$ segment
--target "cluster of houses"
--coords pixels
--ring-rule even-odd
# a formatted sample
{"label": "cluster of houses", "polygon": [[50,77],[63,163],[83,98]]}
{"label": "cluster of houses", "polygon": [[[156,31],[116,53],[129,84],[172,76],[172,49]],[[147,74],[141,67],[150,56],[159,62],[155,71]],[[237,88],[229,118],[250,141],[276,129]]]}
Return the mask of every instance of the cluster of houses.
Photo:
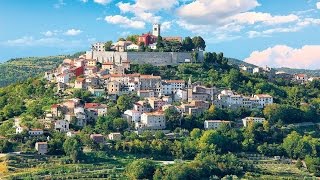
{"label": "cluster of houses", "polygon": [[[131,129],[138,133],[147,130],[166,130],[166,120],[165,111],[172,108],[182,116],[196,116],[209,109],[212,104],[219,108],[229,108],[233,109],[242,108],[263,108],[267,105],[273,103],[273,97],[266,94],[258,94],[250,96],[246,96],[232,92],[234,91],[212,87],[207,87],[198,82],[192,82],[190,77],[188,81],[182,80],[168,80],[152,74],[129,74],[131,65],[129,59],[120,58],[115,64],[114,57],[100,61],[89,57],[85,54],[73,59],[65,59],[56,69],[46,72],[44,77],[48,82],[56,84],[58,93],[63,95],[70,92],[70,89],[74,90],[79,89],[90,92],[93,96],[100,97],[104,97],[115,100],[118,96],[125,94],[136,94],[141,99],[133,104],[133,108],[125,111],[122,116],[127,120],[130,125]],[[33,129],[21,126],[18,118],[15,123],[16,133],[20,133],[27,131],[30,136],[37,136],[42,135],[48,130],[52,130],[64,133],[69,137],[76,135],[80,131],[73,131],[71,127],[76,127],[80,128],[91,122],[96,121],[99,116],[105,116],[108,111],[108,105],[99,103],[90,103],[84,102],[80,99],[75,98],[71,99],[65,99],[61,103],[52,105],[50,111],[45,114],[45,118],[38,121],[43,125],[44,129]],[[145,34],[139,37],[138,42],[153,46],[156,41],[156,37],[160,36],[160,25],[154,24],[152,33]],[[90,137],[94,142],[100,143],[104,143],[106,139],[113,140],[120,140],[122,135],[118,132],[113,132],[106,137],[100,134],[91,134]],[[113,47],[117,51],[125,51],[137,48],[131,42],[123,41],[118,41]],[[204,129],[216,129],[222,124],[226,123],[231,125],[231,121],[213,120],[207,120],[204,124]],[[47,142],[36,142],[36,149],[39,154],[46,154],[48,146]],[[91,48],[98,52],[105,50],[103,43],[97,43]],[[260,123],[265,120],[253,117],[243,121],[243,125],[247,127],[247,122],[252,121]],[[178,37],[165,37],[164,39],[175,41],[181,41],[182,39]]]}
{"label": "cluster of houses", "polygon": [[[216,129],[220,128],[223,124],[230,126],[232,125],[232,123],[231,121],[221,120],[207,120],[205,121],[204,122],[204,129],[208,130],[209,129]],[[258,124],[262,124],[267,121],[266,120],[265,118],[257,117],[247,117],[243,119],[242,118],[242,123],[244,127],[247,127],[249,124],[254,123]]]}
{"label": "cluster of houses", "polygon": [[[64,60],[62,64],[55,70],[46,73],[45,78],[49,81],[57,83],[58,88],[61,92],[67,88],[81,89],[89,91],[95,96],[101,96],[116,97],[123,94],[135,93],[143,100],[134,103],[133,108],[124,112],[124,116],[128,121],[134,125],[135,129],[166,129],[164,111],[169,108],[174,108],[182,115],[190,115],[195,116],[205,111],[213,104],[220,108],[247,108],[251,109],[258,108],[263,108],[267,105],[273,103],[273,97],[266,94],[260,94],[249,96],[237,94],[230,90],[222,90],[215,87],[206,87],[197,82],[193,83],[190,77],[188,82],[181,80],[163,80],[160,76],[136,74],[126,74],[126,71],[130,70],[130,63],[126,60],[122,61],[121,64],[109,63],[100,64],[95,60],[87,59],[84,54],[78,58]],[[76,125],[81,127],[85,125],[87,121],[92,121],[99,116],[105,115],[108,106],[100,104],[88,103],[81,105],[78,99],[71,99],[61,104],[52,106],[51,117],[64,117],[65,123],[60,122],[61,125],[71,121],[76,121]],[[179,102],[180,106],[174,106],[172,102]],[[62,127],[60,131],[68,131]],[[59,129],[59,122],[55,128]],[[78,71],[75,69],[82,69]]]}
{"label": "cluster of houses", "polygon": [[270,79],[279,78],[299,84],[305,84],[305,83],[320,79],[319,77],[309,77],[308,75],[304,74],[290,74],[283,71],[277,71],[274,69],[267,66],[265,67],[254,67],[247,65],[241,65],[243,64],[239,65],[239,69],[243,71],[251,74],[260,73],[267,74]]}
{"label": "cluster of houses", "polygon": [[[144,33],[141,35],[137,37],[137,42],[134,43],[134,42],[126,40],[119,40],[119,41],[112,44],[111,49],[111,50],[119,52],[135,51],[139,51],[140,50],[142,46],[147,47],[153,50],[157,49],[157,41],[159,36],[161,36],[161,25],[159,24],[153,24],[152,31],[153,32]],[[92,49],[99,52],[104,52],[105,50],[105,44],[100,42],[99,42],[92,45]],[[182,37],[176,36],[171,36],[167,37],[162,37],[162,40],[169,41],[173,41],[182,43]]]}

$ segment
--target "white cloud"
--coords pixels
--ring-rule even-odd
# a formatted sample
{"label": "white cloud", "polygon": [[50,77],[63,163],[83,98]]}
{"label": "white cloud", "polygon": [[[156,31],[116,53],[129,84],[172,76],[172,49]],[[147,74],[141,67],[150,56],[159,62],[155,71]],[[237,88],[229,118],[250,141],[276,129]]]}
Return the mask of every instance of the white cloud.
{"label": "white cloud", "polygon": [[304,28],[308,26],[315,25],[320,25],[320,19],[309,18],[305,18],[300,20],[296,23],[287,27],[281,27],[268,29],[261,31],[251,31],[247,32],[249,38],[262,37],[270,37],[272,34],[277,33],[284,33],[297,32]]}
{"label": "white cloud", "polygon": [[216,23],[218,24],[223,23],[228,18],[237,14],[248,11],[260,5],[256,0],[238,0],[232,3],[232,2],[224,0],[196,0],[188,4],[182,6],[178,9],[177,14],[184,20],[194,24],[209,24]]}
{"label": "white cloud", "polygon": [[102,5],[105,5],[111,2],[111,0],[94,0],[94,2]]}
{"label": "white cloud", "polygon": [[117,5],[122,13],[132,13],[135,15],[135,19],[137,19],[143,21],[152,23],[156,23],[160,22],[162,16],[158,16],[155,14],[159,11],[168,10],[172,8],[176,5],[178,5],[178,0],[136,0],[134,4],[121,2],[117,3]]}
{"label": "white cloud", "polygon": [[170,30],[172,25],[172,22],[170,21],[166,21],[162,23],[161,24],[161,31],[165,32]]}
{"label": "white cloud", "polygon": [[55,5],[54,3],[54,8],[58,9],[66,5],[67,4],[63,1],[65,0],[58,0],[58,1]]}
{"label": "white cloud", "polygon": [[40,33],[47,37],[51,37],[57,35],[57,31],[47,31],[42,33]]}
{"label": "white cloud", "polygon": [[145,23],[142,21],[141,21],[130,19],[124,16],[118,15],[114,15],[116,16],[107,16],[105,17],[105,21],[107,21],[109,23],[114,24],[118,24],[123,27],[135,28],[136,29],[143,29],[145,27]]}
{"label": "white cloud", "polygon": [[118,5],[121,11],[124,12],[137,11],[135,10],[142,11],[153,11],[166,10],[170,9],[176,5],[178,5],[178,0],[136,0],[134,4],[119,2]]}
{"label": "white cloud", "polygon": [[81,40],[66,40],[59,38],[51,37],[41,38],[37,39],[31,36],[24,36],[24,37],[12,40],[8,40],[4,42],[0,43],[5,46],[20,47],[34,47],[38,46],[45,47],[57,47],[66,48],[79,47],[83,47],[84,45]]}
{"label": "white cloud", "polygon": [[86,3],[89,1],[87,0],[80,0],[81,2]]}
{"label": "white cloud", "polygon": [[250,56],[245,61],[245,62],[254,64],[260,66],[265,66],[265,65],[273,67],[287,67],[292,68],[315,69],[320,69],[320,45],[306,45],[299,49],[297,49],[284,45],[279,45],[272,47],[262,51],[256,51],[252,52]]}
{"label": "white cloud", "polygon": [[320,9],[320,3],[319,1],[316,5],[317,9]]}
{"label": "white cloud", "polygon": [[296,32],[307,26],[317,23],[315,19],[309,18],[310,19],[305,18],[303,14],[293,13],[282,15],[276,15],[268,13],[256,12],[253,10],[260,5],[257,0],[238,0],[234,1],[220,0],[195,0],[184,5],[177,9],[177,13],[178,17],[177,24],[183,28],[200,35],[205,36],[206,39],[214,37],[219,39],[222,42],[225,37],[225,40],[231,40],[236,39],[246,33],[250,38],[259,37],[268,37],[275,33]]}
{"label": "white cloud", "polygon": [[70,36],[76,36],[82,33],[82,31],[78,29],[71,29],[67,30],[64,34]]}
{"label": "white cloud", "polygon": [[288,23],[294,22],[300,19],[299,18],[297,15],[291,14],[283,16],[272,16],[272,15],[268,13],[254,12],[244,12],[246,13],[241,13],[229,18],[239,23],[244,24],[255,24],[259,22],[260,22],[267,25],[274,25]]}

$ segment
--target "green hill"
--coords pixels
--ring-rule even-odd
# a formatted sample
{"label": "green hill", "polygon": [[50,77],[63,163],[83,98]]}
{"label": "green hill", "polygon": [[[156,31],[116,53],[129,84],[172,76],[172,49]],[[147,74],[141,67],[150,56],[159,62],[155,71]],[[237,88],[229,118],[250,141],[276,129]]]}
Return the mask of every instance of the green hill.
{"label": "green hill", "polygon": [[33,57],[19,58],[11,59],[4,63],[0,64],[0,87],[3,87],[11,84],[14,83],[23,81],[30,77],[34,77],[46,71],[53,69],[57,66],[66,58],[71,58],[79,56],[82,53],[77,53],[73,55],[47,56],[49,57]]}

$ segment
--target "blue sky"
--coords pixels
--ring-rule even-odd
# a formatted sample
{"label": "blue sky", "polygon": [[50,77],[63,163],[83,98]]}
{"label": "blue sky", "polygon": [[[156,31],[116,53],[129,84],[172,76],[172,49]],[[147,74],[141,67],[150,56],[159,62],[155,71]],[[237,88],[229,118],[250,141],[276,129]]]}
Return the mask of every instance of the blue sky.
{"label": "blue sky", "polygon": [[139,34],[149,31],[153,22],[162,23],[163,31],[162,36],[190,36],[201,35],[207,42],[207,51],[222,51],[226,56],[236,58],[260,65],[279,66],[285,66],[299,68],[320,69],[320,13],[320,2],[316,0],[121,0],[8,0],[0,0],[0,62],[17,57],[42,56],[72,53],[89,49],[91,43],[98,41],[116,40],[129,34]]}

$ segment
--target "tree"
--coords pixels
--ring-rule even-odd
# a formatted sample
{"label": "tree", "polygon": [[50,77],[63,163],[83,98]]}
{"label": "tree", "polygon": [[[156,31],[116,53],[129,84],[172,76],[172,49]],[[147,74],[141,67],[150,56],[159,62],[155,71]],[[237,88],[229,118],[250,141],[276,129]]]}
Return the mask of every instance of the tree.
{"label": "tree", "polygon": [[140,42],[139,47],[140,45],[140,49],[143,53],[146,49],[146,47],[144,46],[146,46],[144,42]]}
{"label": "tree", "polygon": [[75,136],[76,137],[71,137],[66,139],[66,140],[63,144],[63,148],[66,155],[67,155],[72,159],[74,163],[79,159],[82,153],[82,145],[79,139]]}
{"label": "tree", "polygon": [[129,41],[133,42],[135,44],[139,43],[138,42],[139,35],[130,35],[128,36],[127,36],[126,40]]}
{"label": "tree", "polygon": [[205,50],[206,46],[205,42],[201,36],[195,36],[197,37],[193,37],[192,40],[193,43],[196,50],[197,48],[198,52],[200,50]]}
{"label": "tree", "polygon": [[295,166],[299,169],[303,167],[303,164],[300,158],[299,158],[296,163]]}
{"label": "tree", "polygon": [[125,41],[127,40],[121,37],[117,40],[120,41]]}
{"label": "tree", "polygon": [[105,49],[106,51],[110,51],[113,43],[112,41],[107,41],[105,44]]}
{"label": "tree", "polygon": [[162,131],[156,131],[155,134],[155,138],[158,139],[162,139],[166,136],[165,135]]}
{"label": "tree", "polygon": [[65,139],[65,135],[61,133],[57,132],[56,132],[51,135],[53,135],[50,139],[48,143],[48,150],[49,154],[54,155],[62,155],[64,152],[63,146]]}
{"label": "tree", "polygon": [[202,133],[200,129],[198,128],[194,128],[190,133],[190,137],[193,139],[199,139],[201,137]]}
{"label": "tree", "polygon": [[124,112],[124,111],[132,108],[133,106],[133,101],[134,99],[130,97],[131,96],[124,94],[126,95],[121,95],[117,100],[117,105],[120,111]]}
{"label": "tree", "polygon": [[172,130],[179,126],[180,126],[181,120],[181,114],[174,108],[169,108],[165,110],[166,126],[167,128]]}
{"label": "tree", "polygon": [[157,45],[156,46],[158,50],[159,48],[159,50],[164,48],[164,46],[163,41],[161,36],[158,36],[157,41]]}
{"label": "tree", "polygon": [[12,151],[13,149],[13,144],[7,140],[0,140],[0,153],[7,153]]}
{"label": "tree", "polygon": [[183,41],[182,44],[182,48],[186,51],[192,51],[195,47],[195,46],[191,38],[190,37],[186,37]]}
{"label": "tree", "polygon": [[119,108],[115,106],[113,107],[108,108],[107,114],[108,116],[109,117],[113,119],[119,117],[121,117],[121,113],[119,109],[117,109]]}
{"label": "tree", "polygon": [[124,129],[128,128],[128,124],[127,120],[126,120],[122,118],[117,118],[113,120],[113,124],[112,125],[114,130],[121,131],[126,130]]}
{"label": "tree", "polygon": [[137,180],[140,179],[152,179],[154,173],[156,169],[156,166],[154,162],[150,160],[144,159],[138,159],[140,160],[136,160],[129,164],[126,168],[125,173],[129,179]]}
{"label": "tree", "polygon": [[85,102],[91,102],[91,93],[88,91],[87,91],[80,89],[76,89],[73,93],[73,97],[76,98],[78,98],[84,101]]}

